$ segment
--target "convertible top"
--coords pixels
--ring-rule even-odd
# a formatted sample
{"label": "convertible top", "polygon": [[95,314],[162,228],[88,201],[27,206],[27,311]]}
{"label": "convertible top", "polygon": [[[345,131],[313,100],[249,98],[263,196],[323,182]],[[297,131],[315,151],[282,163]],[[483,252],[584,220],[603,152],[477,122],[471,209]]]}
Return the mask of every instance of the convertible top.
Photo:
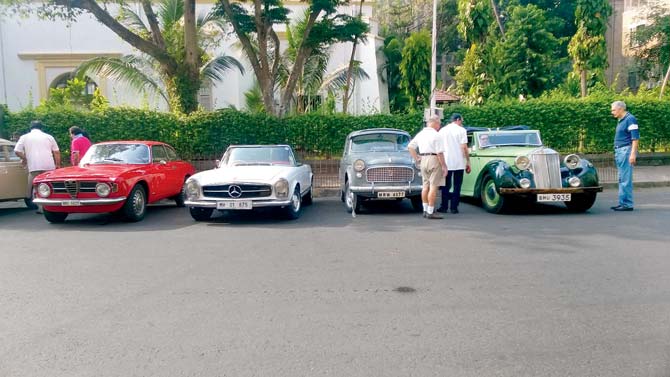
{"label": "convertible top", "polygon": [[532,129],[528,126],[524,125],[516,125],[514,126],[508,126],[492,128],[480,127],[476,127],[466,126],[465,128],[468,134],[470,134],[474,132],[491,131],[509,131],[524,130],[528,130]]}

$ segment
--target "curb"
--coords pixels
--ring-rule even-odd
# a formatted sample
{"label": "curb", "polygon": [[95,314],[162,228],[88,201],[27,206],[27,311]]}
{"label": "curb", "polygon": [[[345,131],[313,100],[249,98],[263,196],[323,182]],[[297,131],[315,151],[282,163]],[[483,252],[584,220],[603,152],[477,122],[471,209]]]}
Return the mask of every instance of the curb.
{"label": "curb", "polygon": [[339,188],[322,188],[320,189],[315,189],[314,192],[314,197],[322,198],[325,197],[338,197],[342,194]]}
{"label": "curb", "polygon": [[[670,187],[670,181],[644,181],[640,182],[633,182],[634,189],[641,188],[649,188],[666,187]],[[618,182],[610,182],[608,183],[602,183],[603,188],[607,190],[612,189],[618,189]]]}

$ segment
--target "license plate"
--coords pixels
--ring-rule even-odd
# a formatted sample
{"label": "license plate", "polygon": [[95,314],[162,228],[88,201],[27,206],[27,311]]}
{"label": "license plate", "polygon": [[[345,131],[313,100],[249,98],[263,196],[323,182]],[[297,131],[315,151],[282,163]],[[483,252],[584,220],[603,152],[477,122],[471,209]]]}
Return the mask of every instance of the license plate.
{"label": "license plate", "polygon": [[571,195],[572,194],[569,193],[565,194],[538,194],[537,197],[537,201],[540,202],[564,202],[571,201]]}
{"label": "license plate", "polygon": [[250,210],[253,208],[252,201],[218,201],[217,204],[217,210]]}
{"label": "license plate", "polygon": [[61,202],[62,207],[63,206],[82,206],[81,201],[77,200],[65,200]]}
{"label": "license plate", "polygon": [[403,191],[395,191],[391,192],[379,192],[377,197],[380,198],[404,198],[405,196],[405,192]]}

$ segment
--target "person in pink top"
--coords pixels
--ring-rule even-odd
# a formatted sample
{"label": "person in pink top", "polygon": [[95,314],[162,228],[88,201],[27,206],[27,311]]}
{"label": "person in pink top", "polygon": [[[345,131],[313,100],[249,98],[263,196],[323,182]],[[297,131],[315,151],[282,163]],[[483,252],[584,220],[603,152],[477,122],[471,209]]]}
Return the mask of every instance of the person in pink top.
{"label": "person in pink top", "polygon": [[69,127],[69,131],[71,139],[70,157],[72,166],[76,166],[84,155],[91,145],[91,142],[83,130],[77,126]]}

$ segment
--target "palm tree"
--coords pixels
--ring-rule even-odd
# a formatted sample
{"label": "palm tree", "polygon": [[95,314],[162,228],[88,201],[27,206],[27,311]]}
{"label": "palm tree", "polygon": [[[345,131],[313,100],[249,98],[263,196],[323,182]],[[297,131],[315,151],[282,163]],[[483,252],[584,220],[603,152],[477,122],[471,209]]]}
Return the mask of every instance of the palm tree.
{"label": "palm tree", "polygon": [[[184,111],[183,98],[180,97],[180,88],[196,85],[198,89],[207,83],[222,81],[228,70],[236,68],[243,74],[245,69],[238,60],[225,54],[212,57],[207,53],[218,46],[218,41],[225,32],[225,22],[215,12],[211,11],[203,15],[199,15],[196,20],[196,30],[198,37],[198,49],[200,56],[199,78],[189,78],[188,75],[174,74],[165,69],[157,60],[148,55],[127,55],[120,58],[97,57],[84,62],[77,68],[78,75],[99,76],[120,81],[139,91],[156,94],[163,98],[171,111]],[[139,14],[126,5],[122,6],[118,19],[127,28],[141,35],[161,35],[167,51],[177,62],[185,60],[184,37],[184,0],[160,0],[155,16],[160,27],[160,33],[151,33]]]}
{"label": "palm tree", "polygon": [[[323,46],[319,48],[314,48],[304,64],[303,72],[298,78],[292,100],[296,113],[303,113],[312,110],[312,100],[323,93],[341,94],[346,87],[349,65],[345,65],[330,72],[326,71],[330,60],[330,46]],[[277,79],[277,83],[282,87],[287,85],[289,74],[295,61],[298,49],[301,44],[300,36],[304,35],[303,31],[306,26],[310,11],[306,10],[304,15],[292,25],[287,25],[287,33],[288,47],[283,55]],[[354,60],[353,62],[350,89],[352,93],[356,80],[370,79],[370,77],[361,66],[361,62]]]}

